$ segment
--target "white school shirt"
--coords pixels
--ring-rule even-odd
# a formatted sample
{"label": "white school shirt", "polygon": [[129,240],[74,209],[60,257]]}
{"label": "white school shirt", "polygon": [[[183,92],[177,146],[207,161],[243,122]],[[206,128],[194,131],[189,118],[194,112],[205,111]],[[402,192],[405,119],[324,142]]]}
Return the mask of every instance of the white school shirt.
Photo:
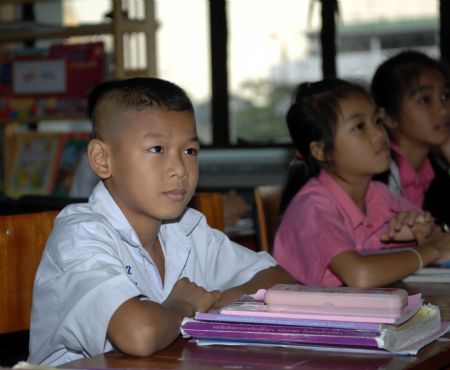
{"label": "white school shirt", "polygon": [[163,285],[156,266],[140,242],[137,235],[101,181],[93,191],[88,203],[68,205],[56,218],[55,225],[44,251],[35,279],[30,330],[30,355],[28,361],[35,364],[57,365],[80,358],[96,355],[114,349],[107,338],[107,329],[111,316],[122,303],[133,297],[161,302],[166,299],[176,281],[185,276],[207,290],[224,290],[248,281],[259,271],[275,265],[274,259],[265,252],[254,252],[229,240],[225,234],[208,226],[204,215],[189,207],[179,219],[161,224],[159,236],[165,257],[165,276]]}

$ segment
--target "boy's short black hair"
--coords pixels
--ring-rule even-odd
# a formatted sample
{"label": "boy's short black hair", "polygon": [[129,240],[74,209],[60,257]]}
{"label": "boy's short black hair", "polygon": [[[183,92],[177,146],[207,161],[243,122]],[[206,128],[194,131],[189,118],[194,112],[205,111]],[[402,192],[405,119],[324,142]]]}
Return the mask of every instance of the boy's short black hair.
{"label": "boy's short black hair", "polygon": [[113,102],[118,109],[134,110],[139,111],[150,107],[165,108],[171,111],[185,111],[194,112],[193,106],[191,101],[183,89],[171,82],[162,79],[150,77],[138,77],[127,79],[106,81],[96,86],[90,93],[88,97],[88,115],[92,122],[94,137],[100,137],[99,132],[101,124],[97,121],[101,120],[101,113],[98,108],[103,102],[108,101]]}

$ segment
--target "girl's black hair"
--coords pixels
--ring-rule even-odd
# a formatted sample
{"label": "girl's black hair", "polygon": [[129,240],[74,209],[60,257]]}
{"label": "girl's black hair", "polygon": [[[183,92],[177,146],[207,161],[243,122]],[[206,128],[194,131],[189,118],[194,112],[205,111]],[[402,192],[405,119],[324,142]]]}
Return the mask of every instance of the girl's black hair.
{"label": "girl's black hair", "polygon": [[[336,131],[341,112],[340,107],[340,101],[352,95],[361,95],[371,100],[370,94],[358,84],[338,79],[327,79],[317,82],[312,82],[301,83],[295,92],[292,104],[287,113],[286,119],[291,138],[300,158],[296,158],[289,167],[285,184],[282,192],[278,217],[279,221],[291,200],[295,195],[311,177],[318,175],[323,166],[333,171],[333,163],[331,159],[335,147],[334,144]],[[314,141],[322,141],[326,162],[319,163],[311,154],[310,145]]]}
{"label": "girl's black hair", "polygon": [[[309,176],[317,176],[323,166],[328,166],[332,169],[331,155],[334,150],[334,144],[336,129],[340,116],[340,100],[354,94],[361,95],[371,99],[369,93],[361,86],[357,84],[339,79],[327,79],[311,83],[312,82],[301,83],[296,90],[292,104],[287,113],[286,120],[292,141],[297,150],[305,161],[309,170]],[[315,141],[322,142],[326,161],[320,164],[312,155],[310,149],[310,144]]]}
{"label": "girl's black hair", "polygon": [[422,73],[426,71],[436,71],[440,73],[448,79],[448,71],[447,67],[444,63],[434,59],[421,52],[412,50],[407,50],[399,53],[380,64],[375,73],[372,80],[370,90],[377,105],[384,108],[387,114],[397,120],[403,99],[406,94],[414,89]]}

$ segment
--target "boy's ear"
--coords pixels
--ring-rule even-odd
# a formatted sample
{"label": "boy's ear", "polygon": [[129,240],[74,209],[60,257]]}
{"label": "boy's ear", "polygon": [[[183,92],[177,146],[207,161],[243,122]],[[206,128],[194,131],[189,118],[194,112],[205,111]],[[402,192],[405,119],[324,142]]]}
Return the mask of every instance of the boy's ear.
{"label": "boy's ear", "polygon": [[309,148],[311,153],[314,158],[315,159],[320,162],[324,162],[325,160],[325,158],[324,145],[322,141],[314,141],[309,144]]}
{"label": "boy's ear", "polygon": [[98,139],[92,139],[89,143],[87,153],[90,165],[94,172],[102,179],[106,179],[111,176],[110,149],[107,143]]}

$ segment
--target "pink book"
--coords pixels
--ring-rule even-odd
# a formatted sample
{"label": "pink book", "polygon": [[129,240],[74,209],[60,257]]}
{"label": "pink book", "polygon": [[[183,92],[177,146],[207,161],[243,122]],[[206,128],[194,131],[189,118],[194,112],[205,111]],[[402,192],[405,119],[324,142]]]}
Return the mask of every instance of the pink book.
{"label": "pink book", "polygon": [[399,324],[407,320],[419,309],[423,302],[420,294],[408,296],[406,290],[389,288],[365,289],[342,287],[320,287],[304,286],[296,284],[279,284],[264,292],[258,292],[256,297],[265,299],[239,302],[226,306],[219,312],[223,315],[229,315],[280,318],[335,321]]}

